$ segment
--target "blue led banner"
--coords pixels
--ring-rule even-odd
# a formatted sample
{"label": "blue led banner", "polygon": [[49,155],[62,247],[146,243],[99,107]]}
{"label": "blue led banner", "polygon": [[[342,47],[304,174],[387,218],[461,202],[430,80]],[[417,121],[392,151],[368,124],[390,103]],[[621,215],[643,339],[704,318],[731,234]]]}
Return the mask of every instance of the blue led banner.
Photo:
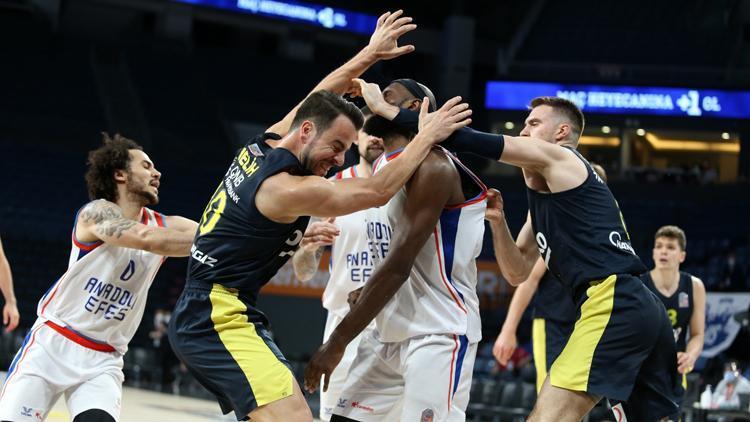
{"label": "blue led banner", "polygon": [[538,96],[556,96],[566,98],[574,102],[586,113],[594,113],[628,115],[650,115],[683,116],[718,118],[750,118],[750,91],[731,91],[683,88],[644,87],[563,84],[551,83],[489,81],[486,88],[486,107],[490,109],[513,110],[526,110],[531,99]]}
{"label": "blue led banner", "polygon": [[173,0],[178,2],[224,9],[233,11],[304,23],[325,28],[345,31],[369,35],[374,31],[377,21],[377,16],[292,0],[279,1],[275,0]]}

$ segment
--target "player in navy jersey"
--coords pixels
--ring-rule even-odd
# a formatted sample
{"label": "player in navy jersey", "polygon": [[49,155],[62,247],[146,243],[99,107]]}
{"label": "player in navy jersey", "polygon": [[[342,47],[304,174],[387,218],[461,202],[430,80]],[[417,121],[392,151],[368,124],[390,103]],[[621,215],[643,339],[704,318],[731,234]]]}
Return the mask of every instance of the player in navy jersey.
{"label": "player in navy jersey", "polygon": [[705,306],[706,298],[705,287],[700,279],[690,274],[680,270],[680,265],[686,258],[686,237],[684,231],[676,226],[668,225],[658,229],[655,235],[653,252],[654,268],[641,277],[648,288],[653,291],[663,303],[672,326],[677,349],[677,371],[682,379],[683,387],[687,388],[687,381],[685,375],[691,371],[703,349],[705,325]]}
{"label": "player in navy jersey", "polygon": [[[456,97],[438,111],[430,114],[422,136],[418,136],[404,151],[408,158],[371,178],[328,180],[323,177],[331,167],[340,165],[363,122],[360,110],[329,91],[315,91],[299,105],[288,124],[289,132],[282,138],[270,133],[255,138],[239,151],[203,213],[190,260],[186,288],[177,304],[170,323],[169,336],[177,354],[201,383],[217,396],[224,412],[234,411],[238,419],[269,420],[311,420],[311,413],[283,356],[269,337],[266,318],[255,306],[259,290],[293,254],[302,238],[310,216],[337,216],[383,204],[400,189],[429,151],[432,145],[468,123],[469,108]],[[383,23],[389,26],[392,22],[384,14]],[[275,137],[274,148],[265,141]]]}
{"label": "player in navy jersey", "polygon": [[[573,330],[576,318],[576,307],[563,283],[548,272],[544,263],[540,258],[535,265],[526,281],[516,288],[500,332],[493,347],[493,354],[500,364],[506,365],[517,347],[517,339],[516,332],[521,319],[528,305],[533,301],[533,317],[532,336],[534,363],[536,370],[536,386],[539,391],[553,362],[561,352]],[[592,163],[595,172],[606,182],[607,178],[605,170],[599,165]],[[487,219],[501,218],[497,211],[491,208],[487,214]]]}

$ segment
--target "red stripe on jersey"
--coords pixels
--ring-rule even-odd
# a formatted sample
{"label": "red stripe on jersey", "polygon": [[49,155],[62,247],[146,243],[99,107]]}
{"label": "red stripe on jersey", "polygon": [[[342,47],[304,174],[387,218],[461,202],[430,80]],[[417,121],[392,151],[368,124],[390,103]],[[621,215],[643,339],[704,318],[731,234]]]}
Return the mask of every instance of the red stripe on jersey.
{"label": "red stripe on jersey", "polygon": [[76,238],[75,233],[75,227],[71,236],[73,242],[76,247],[80,249],[88,252],[105,243],[101,240],[93,242],[81,242]]}
{"label": "red stripe on jersey", "polygon": [[159,227],[165,227],[163,215],[161,213],[155,212],[154,213],[154,217],[155,215],[156,222]]}
{"label": "red stripe on jersey", "polygon": [[102,352],[113,352],[116,350],[111,346],[104,343],[99,343],[84,337],[66,327],[60,326],[50,321],[45,321],[45,324],[53,329],[63,336],[80,345],[89,349]]}
{"label": "red stripe on jersey", "polygon": [[434,232],[436,248],[436,254],[438,261],[441,278],[444,284],[448,290],[454,300],[458,306],[464,313],[468,313],[467,311],[456,296],[453,291],[445,276],[442,260],[440,259],[441,253],[439,241],[439,237],[437,231],[435,227]]}
{"label": "red stripe on jersey", "polygon": [[65,281],[66,271],[63,275],[58,281],[54,289],[50,294],[49,297],[45,303],[44,303],[40,312],[40,315],[44,316],[44,312],[46,308],[51,301],[54,297],[61,284]]}
{"label": "red stripe on jersey", "polygon": [[14,369],[13,373],[6,379],[0,392],[0,399],[3,396],[6,388],[10,383],[11,379],[18,373],[19,367],[24,358],[26,354],[33,344],[35,340],[35,337],[37,333],[42,326],[40,324],[33,333],[28,344],[26,346]]}

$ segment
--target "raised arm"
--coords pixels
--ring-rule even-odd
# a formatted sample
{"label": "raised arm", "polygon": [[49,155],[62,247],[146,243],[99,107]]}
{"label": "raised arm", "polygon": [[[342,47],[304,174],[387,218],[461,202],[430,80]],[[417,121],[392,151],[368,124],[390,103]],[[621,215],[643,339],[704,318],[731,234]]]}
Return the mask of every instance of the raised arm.
{"label": "raised arm", "polygon": [[338,363],[348,343],[364,329],[388,302],[408,278],[416,257],[434,230],[441,213],[449,199],[451,189],[435,189],[435,186],[450,186],[455,170],[448,162],[435,154],[426,160],[415,174],[409,184],[403,221],[395,231],[391,249],[383,261],[365,285],[355,305],[330,336],[328,341],[313,357],[305,372],[305,385],[309,392],[317,388],[321,375],[325,375],[323,390],[327,391],[328,377]]}
{"label": "raised arm", "polygon": [[17,307],[16,297],[14,291],[11,269],[3,248],[1,240],[0,242],[0,290],[2,293],[5,303],[3,309],[3,323],[6,327],[5,331],[9,332],[16,328],[19,322],[19,313]]}
{"label": "raised arm", "polygon": [[[311,92],[323,89],[342,95],[350,90],[352,86],[352,79],[360,76],[371,66],[380,60],[388,60],[411,52],[415,49],[413,45],[398,46],[398,40],[402,35],[416,29],[416,25],[411,23],[413,18],[403,16],[403,11],[399,10],[393,13],[387,12],[380,16],[377,22],[376,28],[371,37],[368,45],[347,62],[326,76]],[[289,131],[290,126],[299,106],[300,102],[279,122],[271,126],[266,132],[276,133],[283,136]]]}
{"label": "raised arm", "polygon": [[704,342],[705,326],[705,315],[706,293],[704,285],[700,279],[696,277],[692,277],[693,291],[693,310],[689,324],[690,336],[684,353],[678,351],[678,373],[688,373],[692,371],[696,361],[702,352]]}
{"label": "raised arm", "polygon": [[471,111],[466,103],[460,103],[460,97],[455,97],[434,113],[426,113],[430,102],[425,98],[422,104],[421,116],[435,116],[407,146],[398,159],[370,178],[355,178],[336,180],[329,180],[316,176],[301,177],[280,173],[267,179],[260,187],[256,196],[256,207],[267,217],[276,222],[288,222],[305,215],[318,216],[337,216],[349,214],[356,211],[383,205],[404,185],[427,155],[431,147],[457,129],[469,124]]}
{"label": "raised arm", "polygon": [[519,232],[516,240],[514,240],[507,225],[504,213],[502,198],[498,190],[492,189],[488,192],[487,212],[485,217],[489,222],[492,233],[493,245],[496,259],[503,276],[510,284],[515,286],[520,284],[528,278],[531,271],[540,256],[534,237],[529,214],[526,222]]}
{"label": "raised arm", "polygon": [[124,217],[122,210],[117,204],[104,200],[95,200],[86,205],[79,214],[76,229],[76,237],[84,241],[92,241],[99,240],[117,246],[142,250],[165,256],[185,256],[189,255],[195,232],[184,232],[173,228],[148,226]]}
{"label": "raised arm", "polygon": [[516,333],[521,319],[537,290],[540,281],[546,272],[546,268],[542,260],[538,259],[531,272],[527,280],[520,284],[514,293],[504,323],[493,347],[493,354],[499,363],[506,366],[517,346],[517,337]]}

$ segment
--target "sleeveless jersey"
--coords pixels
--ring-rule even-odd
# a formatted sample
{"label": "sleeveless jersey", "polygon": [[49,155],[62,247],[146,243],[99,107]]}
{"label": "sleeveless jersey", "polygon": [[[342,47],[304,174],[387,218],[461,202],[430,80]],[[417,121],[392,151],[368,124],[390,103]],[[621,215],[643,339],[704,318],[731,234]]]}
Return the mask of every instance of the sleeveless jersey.
{"label": "sleeveless jersey", "polygon": [[243,297],[253,306],[256,302],[259,289],[267,283],[295,252],[310,218],[301,217],[289,224],[277,223],[262,215],[255,205],[255,196],[260,184],[268,178],[281,172],[287,172],[294,175],[309,175],[295,155],[283,148],[273,149],[265,143],[265,139],[272,138],[274,134],[265,134],[255,138],[238,151],[224,177],[205,209],[192,247],[188,267],[188,280],[220,284],[224,287],[238,289]]}
{"label": "sleeveless jersey", "polygon": [[547,270],[540,281],[534,299],[534,318],[542,318],[559,322],[570,323],[574,323],[576,319],[576,307],[571,297],[571,292],[565,287],[561,281],[556,278]]}
{"label": "sleeveless jersey", "polygon": [[532,225],[539,251],[549,271],[566,285],[573,294],[576,304],[589,286],[589,282],[603,279],[614,274],[629,274],[637,276],[645,272],[645,268],[631,245],[628,233],[618,205],[606,184],[594,171],[590,164],[577,151],[570,149],[584,164],[588,173],[586,180],[580,185],[566,191],[555,193],[545,193],[527,189],[529,207]]}
{"label": "sleeveless jersey", "polygon": [[693,310],[693,288],[692,275],[681,271],[677,289],[671,297],[665,296],[657,289],[649,271],[643,274],[641,277],[645,284],[664,304],[671,323],[673,328],[677,350],[683,353],[686,349],[688,329]]}
{"label": "sleeveless jersey", "polygon": [[[340,234],[334,241],[331,248],[331,259],[329,265],[329,279],[323,294],[322,300],[324,308],[342,318],[350,311],[347,301],[350,292],[364,286],[365,283],[373,273],[374,265],[373,257],[370,250],[367,233],[371,224],[376,231],[375,224],[381,226],[376,230],[380,230],[387,225],[367,220],[368,213],[366,209],[346,215],[337,217],[334,223],[340,230]],[[356,164],[337,173],[333,178],[342,179],[358,177]]]}
{"label": "sleeveless jersey", "polygon": [[[161,264],[165,258],[147,251],[116,246],[99,241],[88,243],[80,242],[75,238],[75,224],[72,235],[72,245],[68,269],[46,293],[38,303],[37,312],[39,320],[48,321],[65,328],[90,341],[111,346],[120,354],[124,354],[141,321],[145,307],[148,290]],[[147,225],[164,227],[164,216],[144,207],[141,212],[140,222]]]}
{"label": "sleeveless jersey", "polygon": [[[443,150],[462,176],[462,180],[469,179],[479,194],[463,203],[445,207],[433,232],[417,255],[408,279],[376,317],[376,325],[380,341],[386,342],[398,342],[412,337],[430,334],[447,334],[466,335],[470,344],[481,340],[481,324],[479,312],[479,303],[476,291],[477,277],[476,259],[481,251],[484,229],[487,190],[482,182],[451,154]],[[382,259],[390,252],[383,242],[390,241],[390,233],[398,234],[400,224],[406,224],[404,215],[407,193],[405,186],[383,207],[372,209],[371,220],[387,221],[390,227],[382,229],[382,239],[378,241],[378,234],[368,229],[376,260]],[[375,163],[374,172],[379,171],[402,152],[398,150],[381,156]]]}

